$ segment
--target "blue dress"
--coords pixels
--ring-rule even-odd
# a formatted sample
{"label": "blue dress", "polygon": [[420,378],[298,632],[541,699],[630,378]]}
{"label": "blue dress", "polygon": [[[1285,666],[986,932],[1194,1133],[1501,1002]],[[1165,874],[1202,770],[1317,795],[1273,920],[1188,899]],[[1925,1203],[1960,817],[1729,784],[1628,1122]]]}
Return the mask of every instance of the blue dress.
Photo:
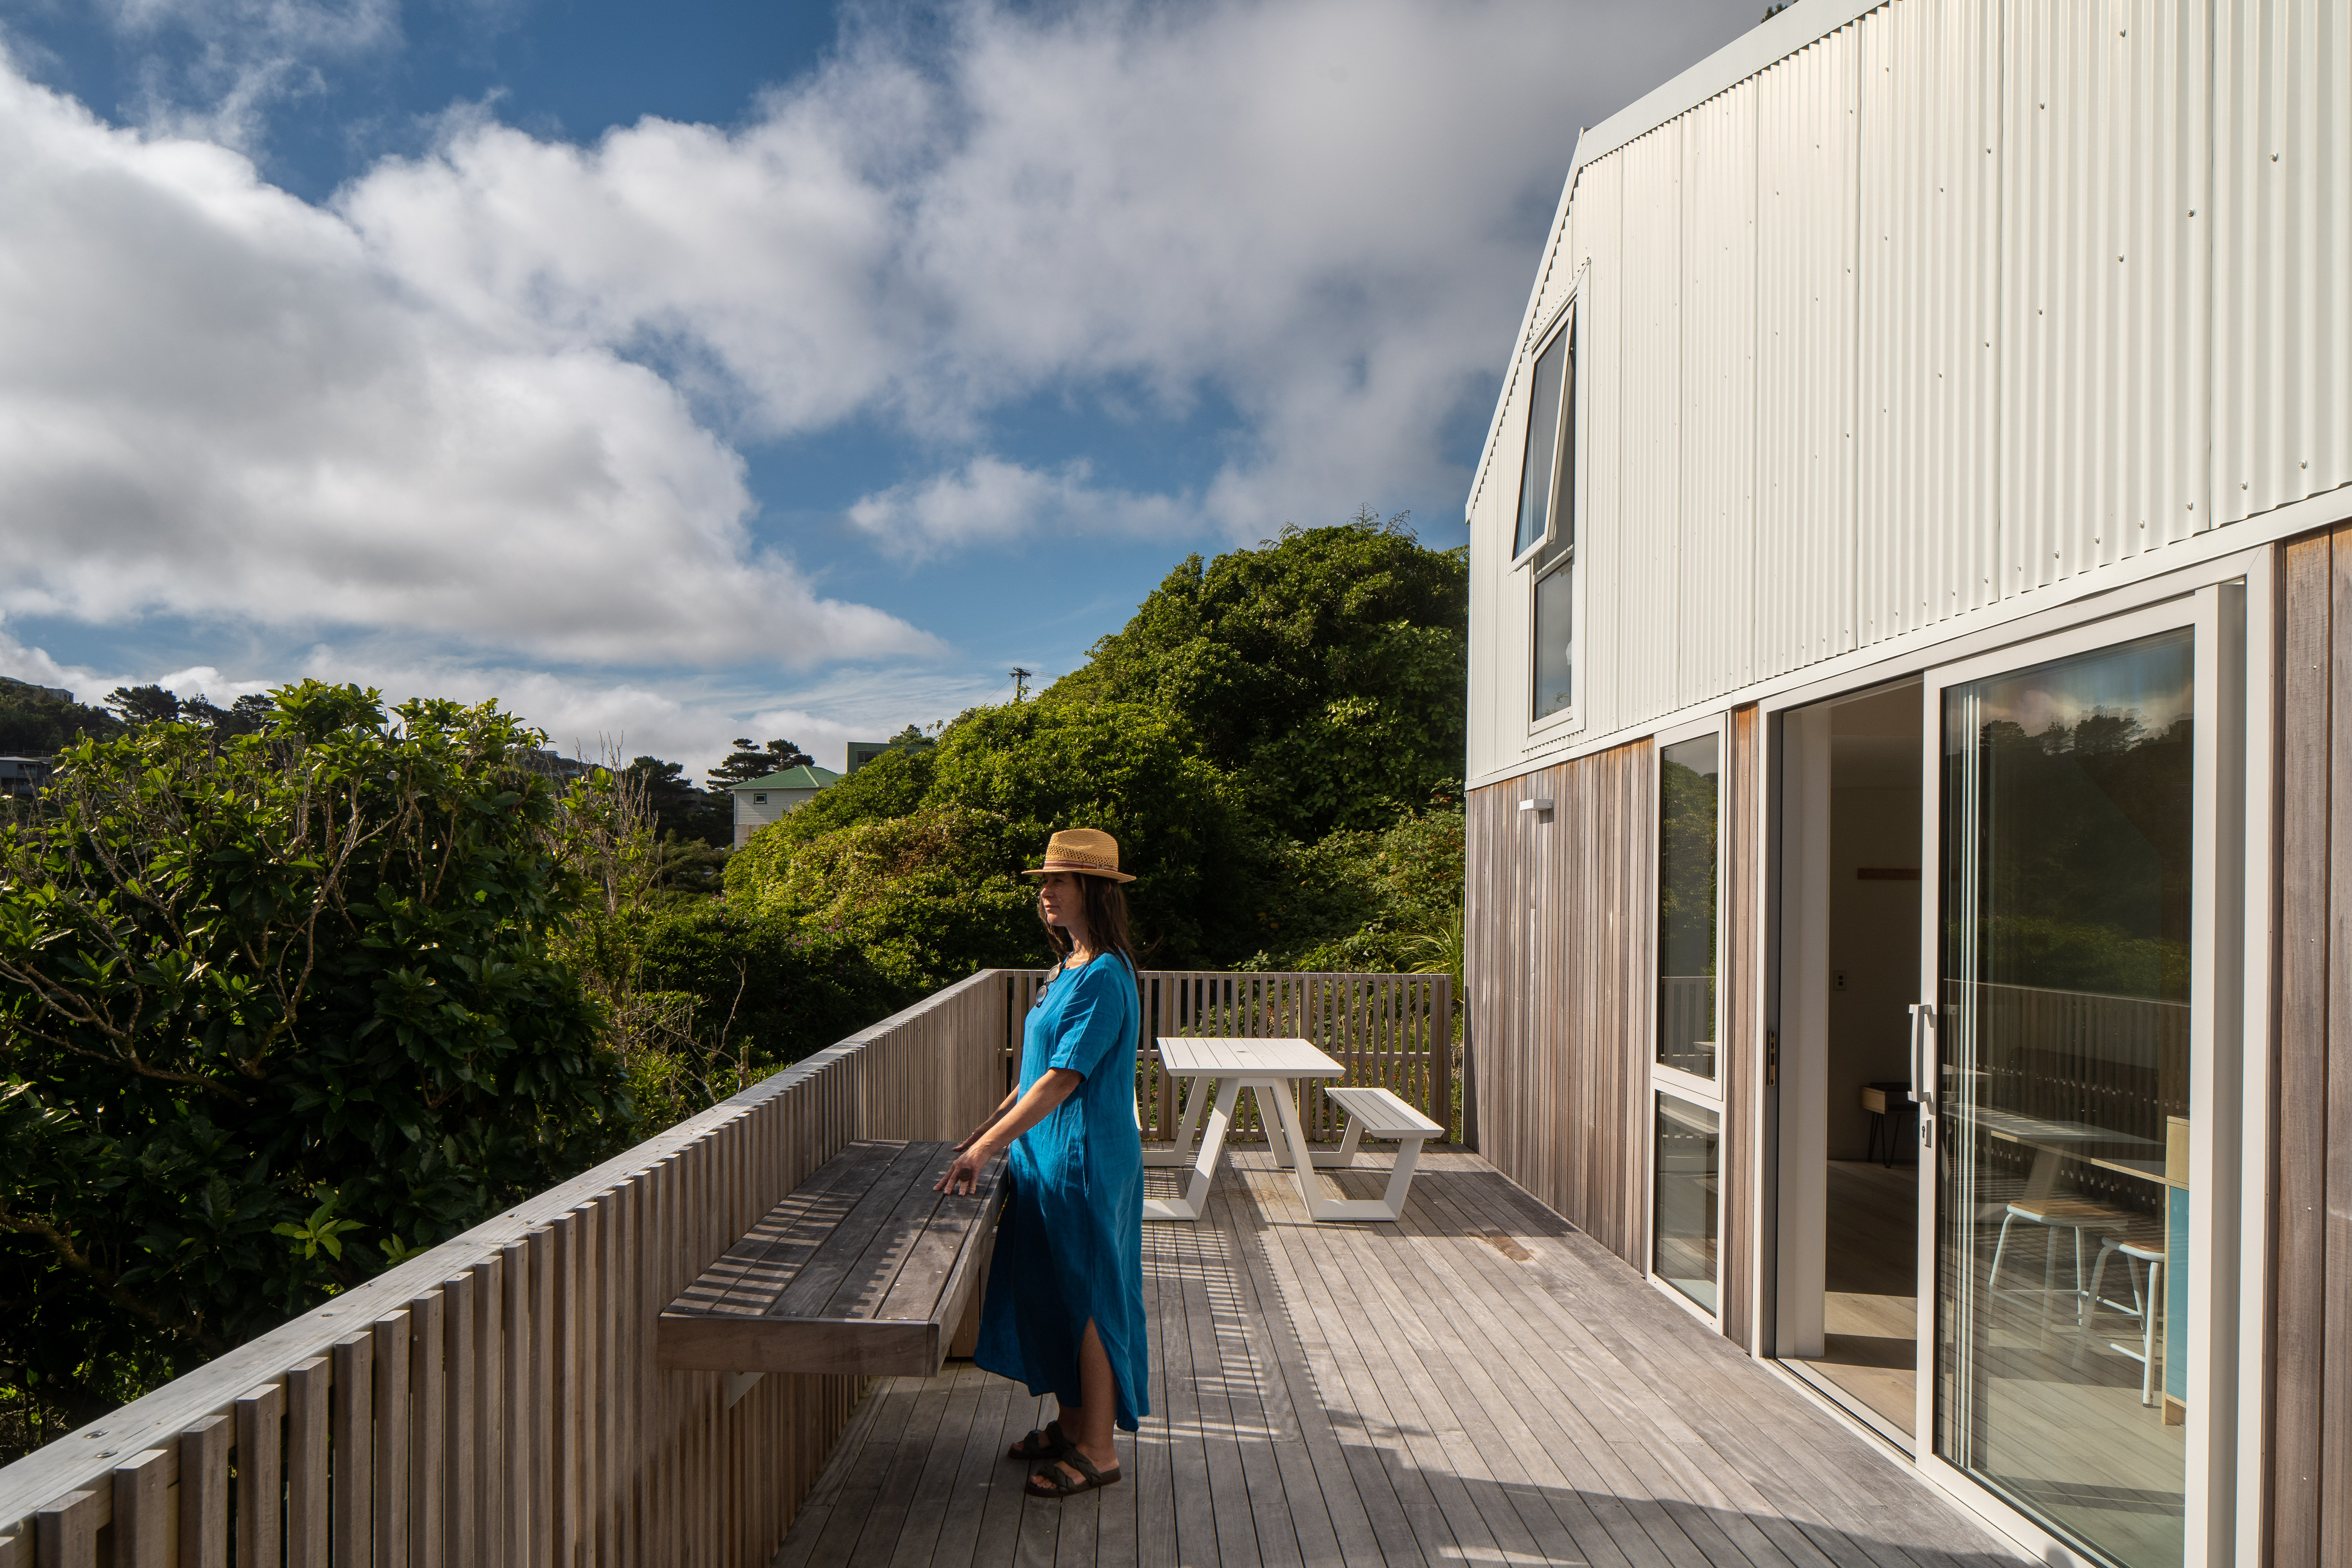
{"label": "blue dress", "polygon": [[1117,1384],[1116,1425],[1130,1432],[1148,1413],[1148,1350],[1140,1260],[1142,1162],[1134,1103],[1134,1064],[1140,1010],[1136,977],[1119,955],[1109,952],[1057,977],[1026,1019],[1019,1085],[1023,1094],[1053,1068],[1082,1073],[1080,1087],[1013,1142],[1009,1152],[1011,1188],[996,1238],[975,1358],[978,1366],[1023,1383],[1033,1395],[1052,1392],[1066,1407],[1082,1404],[1078,1354],[1087,1320],[1094,1321]]}

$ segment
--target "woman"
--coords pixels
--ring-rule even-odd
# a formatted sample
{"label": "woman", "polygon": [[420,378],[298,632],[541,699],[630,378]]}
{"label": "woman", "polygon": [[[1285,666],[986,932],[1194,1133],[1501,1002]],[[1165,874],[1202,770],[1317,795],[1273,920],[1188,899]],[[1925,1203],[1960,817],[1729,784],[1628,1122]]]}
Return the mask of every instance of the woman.
{"label": "woman", "polygon": [[1058,1416],[1013,1447],[1009,1458],[1045,1462],[1027,1483],[1033,1496],[1060,1500],[1119,1480],[1113,1427],[1133,1432],[1147,1413],[1147,1329],[1141,1293],[1141,1149],[1134,1106],[1134,1062],[1140,1008],[1124,897],[1116,841],[1109,835],[1083,828],[1055,833],[1039,868],[1039,915],[1062,962],[1026,1022],[1018,1087],[963,1143],[940,1190],[970,1191],[993,1158],[1010,1148],[1010,1193],[998,1232],[975,1359],[979,1366],[1057,1397]]}

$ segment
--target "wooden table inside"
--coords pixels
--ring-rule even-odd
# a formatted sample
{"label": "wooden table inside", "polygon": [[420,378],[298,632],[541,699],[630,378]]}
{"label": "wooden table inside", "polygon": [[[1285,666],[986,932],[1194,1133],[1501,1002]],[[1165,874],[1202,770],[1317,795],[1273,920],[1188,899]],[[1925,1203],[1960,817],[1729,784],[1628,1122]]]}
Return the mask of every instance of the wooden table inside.
{"label": "wooden table inside", "polygon": [[2084,1123],[2056,1121],[1985,1107],[1971,1107],[1960,1114],[1991,1136],[2034,1151],[2035,1161],[2028,1175],[2023,1202],[2048,1198],[2054,1187],[2062,1159],[2073,1159],[2126,1175],[2158,1183],[2165,1181],[2165,1160],[2086,1152],[2090,1148],[2147,1148],[2161,1152],[2166,1146],[2160,1142]]}

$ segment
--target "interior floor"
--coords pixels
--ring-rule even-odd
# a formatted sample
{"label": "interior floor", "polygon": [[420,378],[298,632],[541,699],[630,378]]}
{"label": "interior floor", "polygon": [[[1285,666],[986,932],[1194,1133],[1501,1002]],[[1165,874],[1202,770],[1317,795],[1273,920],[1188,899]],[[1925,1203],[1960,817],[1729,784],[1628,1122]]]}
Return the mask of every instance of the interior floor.
{"label": "interior floor", "polygon": [[1827,1184],[1823,1357],[1803,1363],[1809,1371],[1906,1436],[1915,1436],[1917,1300],[1916,1293],[1916,1260],[1917,1166],[1904,1163],[1888,1168],[1874,1162],[1830,1161]]}

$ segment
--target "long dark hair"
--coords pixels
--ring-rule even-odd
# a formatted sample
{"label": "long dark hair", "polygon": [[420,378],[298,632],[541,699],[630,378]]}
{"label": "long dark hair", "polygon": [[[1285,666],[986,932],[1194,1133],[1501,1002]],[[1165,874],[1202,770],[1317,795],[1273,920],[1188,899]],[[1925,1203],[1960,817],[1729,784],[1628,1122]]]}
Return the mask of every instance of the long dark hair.
{"label": "long dark hair", "polygon": [[[1107,877],[1073,873],[1082,890],[1083,908],[1093,947],[1098,952],[1118,952],[1132,973],[1138,968],[1123,886]],[[1046,921],[1040,900],[1037,911],[1048,942],[1059,959],[1066,959],[1076,945],[1067,929]]]}

